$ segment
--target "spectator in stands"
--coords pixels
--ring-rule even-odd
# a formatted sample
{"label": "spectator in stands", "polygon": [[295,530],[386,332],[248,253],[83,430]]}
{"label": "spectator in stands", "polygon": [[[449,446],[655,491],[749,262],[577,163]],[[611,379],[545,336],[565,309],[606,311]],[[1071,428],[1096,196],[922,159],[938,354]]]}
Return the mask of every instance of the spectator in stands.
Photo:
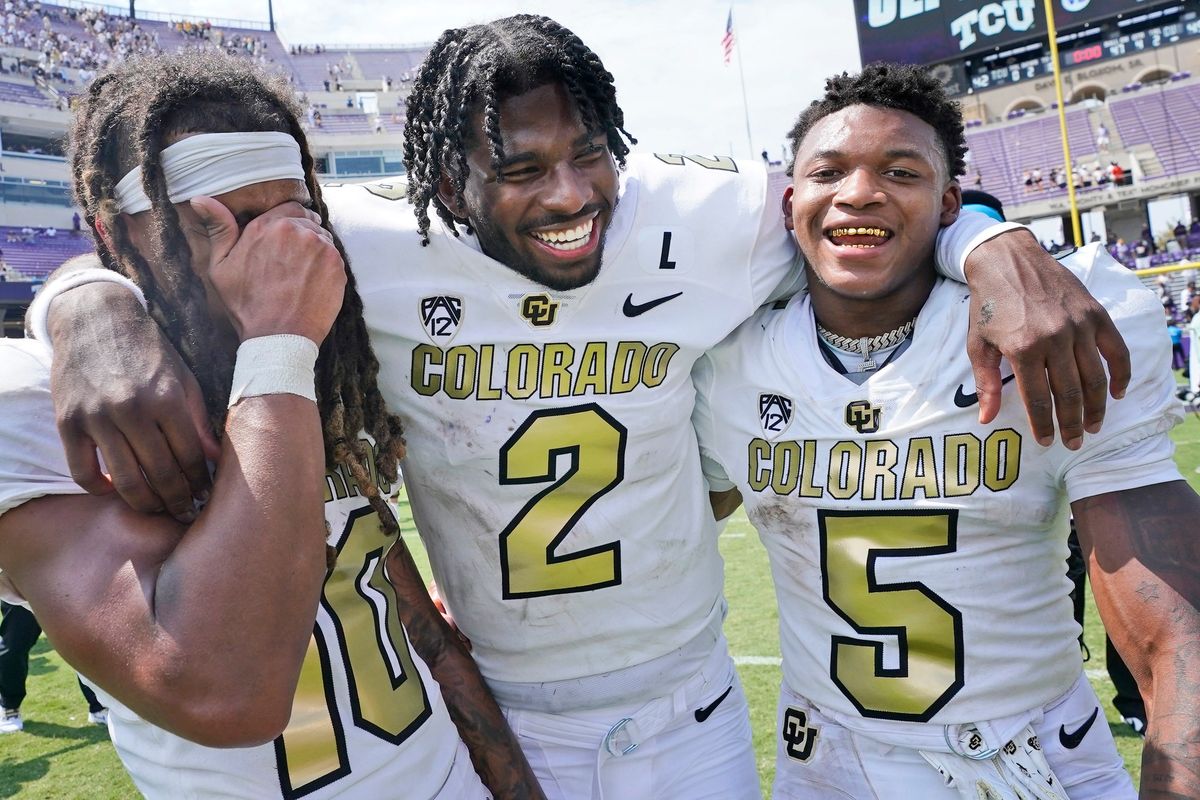
{"label": "spectator in stands", "polygon": [[1025,187],[1025,191],[1028,195],[1032,190],[1033,184],[1032,174],[1030,170],[1025,170],[1022,175],[1022,180]]}
{"label": "spectator in stands", "polygon": [[57,235],[57,228],[53,226],[49,226],[44,229],[44,235],[48,238],[55,238]]}
{"label": "spectator in stands", "polygon": [[1033,182],[1035,191],[1041,192],[1043,188],[1042,184],[1043,180],[1042,172],[1040,167],[1036,167],[1031,171],[1031,175]]}
{"label": "spectator in stands", "polygon": [[1144,236],[1134,244],[1133,249],[1137,269],[1146,269],[1150,267],[1150,258],[1153,253],[1152,244],[1144,232]]}
{"label": "spectator in stands", "polygon": [[313,112],[313,123],[316,128],[322,128],[322,116],[320,110],[315,109]]}
{"label": "spectator in stands", "polygon": [[352,95],[347,95],[345,104],[346,108],[351,109],[355,107],[354,101]]}
{"label": "spectator in stands", "polygon": [[1198,294],[1195,280],[1189,280],[1186,284],[1184,288],[1179,291],[1177,307],[1180,310],[1190,309],[1194,300]]}
{"label": "spectator in stands", "polygon": [[1141,238],[1148,246],[1150,255],[1154,255],[1157,251],[1157,245],[1151,232],[1149,225],[1145,225],[1142,229],[1141,234]]}
{"label": "spectator in stands", "polygon": [[1101,122],[1098,127],[1097,130],[1096,142],[1098,150],[1103,153],[1109,152],[1110,140],[1109,133],[1105,125]]}
{"label": "spectator in stands", "polygon": [[1181,250],[1186,250],[1188,246],[1187,238],[1188,229],[1180,219],[1174,227],[1172,232],[1175,239]]}
{"label": "spectator in stands", "polygon": [[330,80],[326,77],[323,81],[323,87],[325,92],[329,92],[331,88]]}
{"label": "spectator in stands", "polygon": [[79,236],[81,232],[81,218],[78,212],[74,212],[72,218],[72,235]]}
{"label": "spectator in stands", "polygon": [[975,189],[981,191],[983,185],[983,181],[981,172],[977,169],[975,173],[973,181],[973,185]]}

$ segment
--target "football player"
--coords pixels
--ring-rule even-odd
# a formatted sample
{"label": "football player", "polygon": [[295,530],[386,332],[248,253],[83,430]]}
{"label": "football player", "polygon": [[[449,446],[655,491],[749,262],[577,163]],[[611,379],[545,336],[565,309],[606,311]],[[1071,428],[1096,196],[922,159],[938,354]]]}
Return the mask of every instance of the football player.
{"label": "football player", "polygon": [[809,292],[762,310],[696,365],[696,424],[717,512],[726,515],[741,498],[768,551],[779,600],[784,679],[778,718],[775,797],[928,798],[1128,798],[1136,795],[1082,666],[1064,566],[1069,513],[1074,513],[1103,620],[1146,694],[1151,719],[1142,770],[1142,797],[1195,797],[1200,759],[1196,650],[1200,500],[1174,466],[1168,431],[1181,417],[1156,298],[1096,243],[1064,260],[1108,308],[1133,352],[1134,374],[1127,397],[1110,406],[1102,433],[1089,435],[1078,449],[1032,443],[1018,396],[1009,390],[994,421],[978,420],[978,389],[962,347],[972,321],[969,289],[938,277],[933,268],[935,237],[960,213],[964,142],[961,113],[936,80],[919,68],[872,64],[857,75],[830,78],[824,97],[804,111],[792,132],[794,181],[783,198],[788,224],[807,260]]}
{"label": "football player", "polygon": [[[444,33],[424,61],[409,97],[405,147],[408,187],[390,182],[332,188],[325,194],[356,273],[384,397],[406,420],[408,493],[439,587],[548,794],[554,797],[758,798],[759,792],[745,701],[722,635],[722,569],[692,428],[691,364],[796,273],[796,256],[761,167],[718,157],[631,156],[610,72],[574,34],[546,17],[522,15]],[[1006,233],[972,251],[971,245],[995,232],[966,223],[942,237],[943,263],[956,272],[970,250],[972,278],[988,281],[985,332],[997,332],[1027,356],[1022,365],[1040,436],[1051,436],[1047,354],[1072,363],[1054,380],[1075,402],[1063,408],[1064,435],[1071,441],[1082,433],[1081,397],[1087,397],[1086,425],[1099,424],[1106,381],[1093,336],[1120,365],[1123,347],[1103,314],[1065,270],[1009,264],[1019,255],[1050,261],[1027,233]],[[176,508],[190,458],[158,434],[158,417],[178,412],[152,400],[144,364],[163,362],[157,339],[139,335],[132,319],[121,348],[64,331],[54,341],[75,362],[131,376],[119,386],[86,387],[66,362],[54,378],[72,449],[110,448],[117,429],[147,467],[114,471],[135,502]],[[51,311],[73,321],[99,312],[143,315],[137,304],[91,286],[60,294]],[[1085,325],[1051,348],[1030,344],[1067,311]],[[142,399],[138,423],[112,423],[108,403],[122,392]],[[985,382],[1000,356],[976,340]],[[106,480],[85,465],[77,474],[87,487],[107,489]],[[1037,305],[1052,296],[1059,314]]]}
{"label": "football player", "polygon": [[[498,797],[544,797],[474,666],[430,602],[385,499],[403,451],[400,423],[381,400],[359,303],[317,186],[289,87],[261,76],[246,60],[192,51],[123,65],[96,79],[80,105],[71,133],[74,188],[111,280],[140,289],[151,311],[150,331],[169,340],[199,379],[199,412],[223,435],[209,502],[180,520],[133,511],[115,495],[90,496],[72,479],[55,426],[49,391],[49,354],[35,341],[0,346],[0,465],[0,588],[6,600],[29,603],[63,658],[88,678],[108,704],[114,744],[140,791],[151,798],[390,797],[402,786],[404,798],[489,798],[447,711],[447,702],[478,751],[474,754]],[[110,464],[137,456],[130,450],[105,452]],[[250,264],[241,256],[246,247],[259,254]]]}

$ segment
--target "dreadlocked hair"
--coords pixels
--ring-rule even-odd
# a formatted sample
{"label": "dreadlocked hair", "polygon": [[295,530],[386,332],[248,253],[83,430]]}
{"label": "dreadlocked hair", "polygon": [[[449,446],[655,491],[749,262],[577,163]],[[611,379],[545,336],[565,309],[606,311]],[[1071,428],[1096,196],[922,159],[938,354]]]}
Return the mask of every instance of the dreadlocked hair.
{"label": "dreadlocked hair", "polygon": [[965,172],[965,155],[967,148],[960,105],[948,98],[941,83],[923,67],[888,63],[872,63],[855,75],[844,73],[827,78],[824,96],[804,110],[789,133],[793,159],[786,172],[789,176],[793,174],[795,156],[806,135],[819,120],[853,105],[866,105],[906,111],[928,123],[935,131],[946,161],[949,177],[954,178]]}
{"label": "dreadlocked hair", "polygon": [[[198,379],[213,429],[222,434],[232,378],[233,357],[210,345],[217,340],[216,328],[209,314],[204,286],[192,267],[191,253],[175,206],[170,202],[161,159],[162,149],[187,134],[274,131],[288,133],[299,143],[306,186],[323,227],[333,233],[291,90],[281,78],[265,74],[247,60],[208,51],[188,51],[125,61],[94,80],[79,104],[68,137],[74,197],[94,235],[97,253],[103,265],[134,280],[146,294],[149,312]],[[346,468],[376,512],[385,531],[394,533],[398,525],[379,488],[379,482],[395,483],[404,448],[400,419],[387,411],[377,384],[378,362],[368,340],[361,300],[340,239],[334,233],[333,240],[348,269],[343,305],[319,352],[315,370],[317,403],[322,425],[326,466]],[[137,165],[142,168],[142,187],[151,201],[152,253],[143,254],[135,247],[114,197],[118,181]],[[364,429],[375,439],[375,463],[380,481],[373,480],[371,446],[358,435]],[[148,257],[163,268],[152,272]]]}
{"label": "dreadlocked hair", "polygon": [[429,245],[429,206],[432,201],[439,216],[457,236],[456,218],[437,196],[438,184],[445,175],[454,189],[456,204],[462,208],[468,169],[467,153],[473,143],[473,116],[479,112],[493,171],[498,173],[504,154],[499,107],[502,101],[548,84],[561,84],[571,97],[589,136],[604,132],[610,152],[622,168],[635,138],[624,129],[624,114],[617,103],[613,77],[596,54],[568,29],[544,16],[521,14],[487,23],[443,32],[421,65],[407,102],[407,122],[404,131],[404,160],[407,171],[408,197],[414,208],[422,244]]}

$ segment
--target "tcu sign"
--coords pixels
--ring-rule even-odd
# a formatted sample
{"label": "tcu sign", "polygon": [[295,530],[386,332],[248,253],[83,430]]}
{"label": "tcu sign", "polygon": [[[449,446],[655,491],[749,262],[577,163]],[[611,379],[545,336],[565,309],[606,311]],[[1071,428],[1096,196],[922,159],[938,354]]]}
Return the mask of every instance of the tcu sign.
{"label": "tcu sign", "polygon": [[[862,63],[877,61],[929,64],[951,60],[973,53],[1045,36],[1044,0],[854,0]],[[1061,29],[1118,15],[1169,4],[1169,0],[1053,0],[1055,19]]]}
{"label": "tcu sign", "polygon": [[1003,0],[1003,3],[992,2],[970,11],[951,21],[950,26],[951,33],[958,38],[960,51],[970,48],[976,43],[978,36],[994,37],[1007,31],[1022,32],[1030,30],[1034,25],[1035,0]]}

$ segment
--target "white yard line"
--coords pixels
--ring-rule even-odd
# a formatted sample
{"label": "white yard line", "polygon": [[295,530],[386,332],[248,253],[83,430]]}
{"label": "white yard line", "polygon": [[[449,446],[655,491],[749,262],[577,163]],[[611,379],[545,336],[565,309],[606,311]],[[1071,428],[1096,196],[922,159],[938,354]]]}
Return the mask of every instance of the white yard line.
{"label": "white yard line", "polygon": [[781,657],[757,656],[733,656],[734,663],[738,666],[777,666],[781,665]]}
{"label": "white yard line", "polygon": [[721,538],[738,539],[742,538],[746,538],[747,534],[743,533],[735,532],[727,532],[721,534]]}

